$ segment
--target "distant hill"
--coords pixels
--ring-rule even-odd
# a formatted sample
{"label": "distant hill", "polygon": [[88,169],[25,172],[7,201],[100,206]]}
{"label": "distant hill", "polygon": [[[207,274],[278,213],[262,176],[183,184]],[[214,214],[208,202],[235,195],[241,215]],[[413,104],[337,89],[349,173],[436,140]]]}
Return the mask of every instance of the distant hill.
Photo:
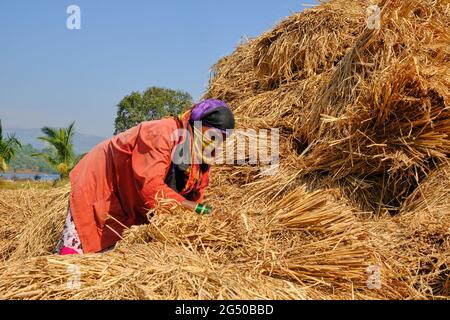
{"label": "distant hill", "polygon": [[[33,147],[33,148],[41,150],[47,147],[43,141],[36,138],[43,135],[40,129],[34,129],[12,128],[6,128],[3,130],[7,133],[15,133],[17,138],[25,145],[30,143]],[[106,138],[93,135],[84,134],[76,132],[74,138],[74,149],[77,154],[85,153],[89,151],[98,144],[106,139]]]}

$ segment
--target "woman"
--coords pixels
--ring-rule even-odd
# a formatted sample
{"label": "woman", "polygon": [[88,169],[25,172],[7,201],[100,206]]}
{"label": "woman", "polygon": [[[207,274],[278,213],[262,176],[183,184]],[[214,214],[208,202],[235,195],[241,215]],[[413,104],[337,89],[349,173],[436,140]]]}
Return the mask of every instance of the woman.
{"label": "woman", "polygon": [[[210,99],[196,105],[177,118],[166,118],[161,120],[145,122],[98,145],[80,161],[70,174],[71,190],[68,212],[63,234],[57,249],[60,255],[100,252],[113,246],[121,237],[123,230],[131,226],[148,223],[147,213],[156,203],[157,199],[172,199],[183,206],[200,214],[209,213],[210,208],[201,204],[208,181],[211,159],[218,141],[217,137],[225,139],[234,128],[235,123],[233,113],[225,103],[218,100]],[[211,138],[211,130],[217,139]],[[208,148],[211,152],[204,152]]]}

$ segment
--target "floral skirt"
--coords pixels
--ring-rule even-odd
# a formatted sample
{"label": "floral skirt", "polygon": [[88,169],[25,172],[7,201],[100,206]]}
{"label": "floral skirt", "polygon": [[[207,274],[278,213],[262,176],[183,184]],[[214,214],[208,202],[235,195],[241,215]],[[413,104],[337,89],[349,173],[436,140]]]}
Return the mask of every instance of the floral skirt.
{"label": "floral skirt", "polygon": [[64,255],[69,254],[83,254],[83,251],[80,239],[74,223],[70,208],[68,205],[68,211],[66,219],[62,236],[55,250],[56,254]]}

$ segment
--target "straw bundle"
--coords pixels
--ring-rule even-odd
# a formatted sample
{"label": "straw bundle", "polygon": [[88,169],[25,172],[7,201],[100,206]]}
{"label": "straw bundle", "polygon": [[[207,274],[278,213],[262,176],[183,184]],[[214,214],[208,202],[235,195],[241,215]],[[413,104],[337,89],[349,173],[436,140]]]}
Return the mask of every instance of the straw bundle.
{"label": "straw bundle", "polygon": [[447,157],[450,151],[449,127],[450,115],[448,108],[450,100],[448,69],[450,58],[448,29],[449,15],[445,11],[444,1],[438,1],[433,5],[424,1],[391,1],[384,5],[381,23],[382,27],[379,31],[367,30],[356,40],[354,46],[337,67],[331,79],[318,94],[320,98],[317,113],[323,115],[316,144],[308,156],[305,165],[307,169],[327,172],[337,179],[352,174],[370,180],[379,180],[384,189],[380,199],[386,206],[397,207],[428,172]]}
{"label": "straw bundle", "polygon": [[[31,259],[21,263],[17,262],[11,264],[0,266],[0,298],[5,299],[197,299],[234,299],[238,298],[249,299],[308,299],[309,290],[287,282],[247,272],[231,265],[210,264],[204,255],[177,247],[156,243],[143,245],[134,245],[125,249],[118,249],[107,254],[91,255],[82,258],[76,257],[46,257]],[[80,271],[80,282],[76,283],[78,275],[72,270]]]}
{"label": "straw bundle", "polygon": [[[280,229],[280,220],[271,213],[267,215],[252,215],[233,213],[215,219],[198,217],[177,207],[171,216],[166,209],[158,208],[149,226],[132,227],[112,252],[81,257],[45,257],[8,261],[0,265],[0,291],[4,299],[51,299],[55,298],[72,299],[198,299],[318,299],[327,298],[346,299],[354,297],[367,298],[380,298],[379,292],[371,292],[365,289],[365,268],[370,262],[370,253],[363,243],[364,232],[352,227],[351,219],[341,219],[341,231],[335,230],[331,224],[322,233],[318,226],[328,224],[336,203],[328,192],[318,196],[325,202],[312,204],[304,190],[298,189],[293,196],[305,195],[306,200],[302,207],[306,218],[311,216],[310,211],[315,211],[315,219],[301,222],[303,227]],[[80,269],[80,288],[69,287],[75,267]]]}
{"label": "straw bundle", "polygon": [[450,184],[449,165],[445,164],[432,173],[407,200],[404,205],[401,212],[400,221],[409,231],[410,238],[415,240],[417,244],[418,250],[412,251],[419,253],[417,261],[420,268],[417,272],[414,285],[419,288],[422,292],[448,298],[450,297],[450,204],[449,200],[450,190]]}
{"label": "straw bundle", "polygon": [[348,208],[337,203],[334,195],[329,191],[319,191],[309,195],[302,187],[284,199],[296,205],[285,207],[282,213],[279,209],[280,203],[276,204],[262,216],[245,214],[240,207],[241,214],[231,211],[217,220],[194,216],[189,212],[179,212],[175,214],[157,214],[151,221],[150,225],[131,229],[126,240],[126,244],[133,243],[144,243],[150,239],[206,252],[209,261],[216,262],[232,261],[246,264],[247,268],[271,274],[277,273],[281,276],[305,281],[312,280],[322,282],[326,278],[333,278],[334,282],[363,280],[366,266],[370,263],[369,253],[360,240],[364,239],[364,232],[354,227],[355,216]]}
{"label": "straw bundle", "polygon": [[18,260],[33,256],[48,254],[52,254],[62,232],[66,214],[70,189],[67,185],[63,187],[47,190],[41,190],[32,188],[21,190],[7,190],[1,191],[0,204],[0,259],[4,261],[7,260]]}
{"label": "straw bundle", "polygon": [[385,281],[395,287],[399,283],[407,286],[410,292],[408,296],[412,298],[439,298],[448,299],[450,294],[450,206],[448,199],[450,193],[449,166],[444,165],[431,174],[404,203],[399,215],[394,217],[384,216],[362,222],[364,227],[371,235],[370,247],[376,248],[385,265]]}
{"label": "straw bundle", "polygon": [[361,33],[366,18],[365,14],[369,1],[357,1],[349,5],[348,1],[339,0],[330,2],[306,12],[295,14],[283,21],[272,30],[258,38],[254,43],[253,59],[255,70],[255,76],[260,80],[259,84],[266,89],[277,88],[282,84],[311,77],[331,69],[342,59],[345,53],[353,44],[355,36]]}
{"label": "straw bundle", "polygon": [[[233,54],[220,60],[214,67],[207,97],[223,99],[233,107],[240,127],[255,129],[276,127],[281,129],[280,147],[281,163],[275,176],[264,175],[261,161],[240,166],[222,166],[213,170],[206,201],[216,208],[214,217],[200,217],[165,202],[151,212],[150,225],[129,228],[112,252],[80,257],[49,256],[60,235],[67,203],[67,188],[44,191],[27,190],[16,193],[0,190],[0,263],[0,298],[11,299],[311,299],[440,299],[449,297],[449,170],[445,163],[450,152],[449,75],[449,37],[446,30],[450,24],[450,6],[447,0],[401,0],[381,1],[381,30],[368,30],[366,23],[368,1],[335,0],[286,19],[270,31],[241,45]],[[368,268],[379,268],[382,289],[368,288]],[[68,287],[73,281],[73,268],[80,271],[80,288]],[[239,143],[248,144],[255,136],[248,132]],[[250,160],[247,153],[240,160]]]}

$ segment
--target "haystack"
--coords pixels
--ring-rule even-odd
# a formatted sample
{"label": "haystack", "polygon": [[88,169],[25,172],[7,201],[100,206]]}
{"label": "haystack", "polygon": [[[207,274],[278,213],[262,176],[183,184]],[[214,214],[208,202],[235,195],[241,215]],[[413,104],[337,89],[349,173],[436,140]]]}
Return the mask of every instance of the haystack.
{"label": "haystack", "polygon": [[[324,185],[337,185],[346,186],[359,195],[358,203],[362,209],[397,211],[401,204],[427,174],[447,158],[450,151],[449,119],[450,87],[449,69],[450,59],[448,27],[450,23],[449,1],[392,0],[380,2],[381,14],[380,29],[367,29],[367,7],[373,2],[365,1],[333,1],[290,17],[269,32],[243,45],[232,55],[219,61],[214,68],[208,96],[224,99],[235,108],[244,126],[260,126],[259,120],[252,123],[253,119],[264,119],[267,126],[279,128],[290,143],[287,154],[282,154],[282,159],[300,171],[302,175],[325,176]],[[369,200],[364,194],[372,195]]]}
{"label": "haystack", "polygon": [[412,298],[425,298],[429,297],[446,299],[450,298],[450,205],[449,201],[450,189],[450,172],[449,165],[445,164],[436,170],[408,197],[400,211],[399,215],[393,217],[387,216],[363,221],[364,227],[371,235],[372,240],[370,245],[382,256],[382,260],[386,262],[386,269],[390,271],[386,281],[392,282],[392,286],[400,282],[415,290]]}
{"label": "haystack", "polygon": [[[330,191],[318,191],[310,195],[302,186],[289,195],[291,205],[288,211],[279,211],[280,203],[276,203],[264,214],[253,212],[254,207],[230,206],[225,218],[215,219],[196,216],[179,208],[169,209],[163,207],[156,209],[155,216],[147,226],[134,227],[127,231],[123,239],[111,252],[80,257],[47,256],[50,252],[23,250],[13,253],[10,257],[18,256],[24,252],[30,257],[44,255],[36,258],[8,259],[0,266],[0,286],[1,298],[50,299],[56,298],[117,299],[139,298],[146,299],[267,299],[380,298],[384,296],[378,291],[366,291],[366,268],[375,262],[375,255],[365,243],[366,232],[355,223],[356,215],[340,198],[340,194]],[[41,224],[27,227],[27,234],[43,234],[54,226]],[[71,286],[74,268],[80,271],[80,288]],[[394,288],[388,290],[388,297],[401,297],[400,293]],[[65,199],[54,200],[54,204],[66,203]],[[57,236],[51,241],[56,244]]]}
{"label": "haystack", "polygon": [[[0,190],[0,257],[0,298],[15,299],[396,299],[444,299],[449,297],[449,170],[446,163],[450,150],[449,42],[450,6],[447,0],[388,0],[377,3],[381,9],[381,29],[367,29],[367,8],[373,1],[335,0],[287,18],[272,30],[239,46],[233,54],[220,60],[214,68],[207,96],[226,100],[234,110],[240,127],[256,129],[277,127],[281,129],[281,166],[274,176],[260,175],[260,164],[215,167],[206,199],[220,213],[213,217],[198,217],[179,208],[157,207],[149,225],[134,227],[127,231],[114,250],[106,253],[79,257],[52,256],[51,251],[62,231],[68,188],[38,193],[32,190],[15,193]],[[378,270],[381,288],[370,286],[374,270]]]}
{"label": "haystack", "polygon": [[20,259],[48,254],[52,254],[62,232],[69,198],[70,187],[67,186],[46,190],[35,189],[31,187],[21,190],[1,190],[0,197],[0,261],[22,260]]}

